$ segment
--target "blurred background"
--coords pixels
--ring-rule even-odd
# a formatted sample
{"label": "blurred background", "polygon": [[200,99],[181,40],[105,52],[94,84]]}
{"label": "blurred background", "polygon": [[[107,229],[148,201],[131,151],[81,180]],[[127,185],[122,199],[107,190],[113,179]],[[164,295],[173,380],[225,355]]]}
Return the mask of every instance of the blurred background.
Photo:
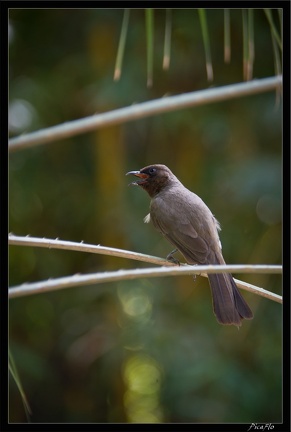
{"label": "blurred background", "polygon": [[[244,322],[240,329],[218,325],[213,314],[209,287],[206,278],[185,276],[138,280],[86,286],[9,300],[10,346],[22,384],[32,410],[30,422],[133,423],[227,423],[280,422],[282,418],[282,305],[249,293],[242,292],[255,314],[254,320]],[[164,257],[173,249],[143,218],[149,211],[149,198],[141,189],[129,187],[125,173],[152,163],[165,163],[189,189],[201,196],[221,223],[221,238],[225,261],[230,264],[281,264],[281,141],[281,105],[275,91],[155,116],[44,145],[17,151],[9,154],[9,230],[16,234],[100,244]],[[154,10],[154,62],[152,87],[147,87],[145,11],[141,9],[131,10],[121,79],[114,83],[113,75],[123,16],[122,9],[9,9],[9,128],[11,137],[68,121],[153,99],[243,81],[242,10],[230,10],[231,36],[231,62],[226,64],[223,57],[224,21],[223,9],[206,10],[214,74],[213,83],[207,81],[202,33],[197,10],[172,10],[172,41],[169,71],[162,69],[165,22],[165,10]],[[9,286],[79,273],[90,273],[150,266],[143,263],[113,257],[49,249],[9,246]],[[275,75],[270,27],[263,10],[254,10],[255,49],[254,78],[270,77]],[[27,422],[20,395],[14,380],[10,376],[9,405],[9,422]],[[282,295],[280,275],[237,275],[236,277]],[[279,30],[278,11],[273,10],[274,21]]]}

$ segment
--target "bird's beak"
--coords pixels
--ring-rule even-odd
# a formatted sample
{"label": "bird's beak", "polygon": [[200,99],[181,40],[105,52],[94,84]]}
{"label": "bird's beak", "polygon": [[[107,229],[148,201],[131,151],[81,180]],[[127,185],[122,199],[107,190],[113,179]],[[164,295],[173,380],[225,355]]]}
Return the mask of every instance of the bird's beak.
{"label": "bird's beak", "polygon": [[146,182],[146,181],[149,177],[149,175],[144,173],[142,173],[139,171],[131,171],[125,174],[128,175],[133,175],[140,178],[141,180],[132,182],[128,185],[140,185]]}

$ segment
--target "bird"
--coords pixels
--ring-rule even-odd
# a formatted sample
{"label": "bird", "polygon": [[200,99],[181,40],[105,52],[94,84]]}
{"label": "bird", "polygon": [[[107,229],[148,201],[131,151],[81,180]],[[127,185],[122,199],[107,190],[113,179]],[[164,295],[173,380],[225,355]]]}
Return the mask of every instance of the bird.
{"label": "bird", "polygon": [[[130,171],[125,175],[133,175],[139,179],[129,184],[138,186],[145,190],[151,198],[150,207],[150,213],[145,217],[144,222],[152,222],[153,226],[176,248],[166,258],[172,261],[179,262],[172,256],[177,250],[183,255],[187,263],[191,265],[225,265],[219,237],[220,225],[208,207],[200,197],[185,187],[166,165],[160,164],[153,164],[136,171]],[[212,297],[213,311],[219,324],[241,326],[243,319],[253,319],[253,313],[241,294],[231,274],[227,273],[208,274]]]}

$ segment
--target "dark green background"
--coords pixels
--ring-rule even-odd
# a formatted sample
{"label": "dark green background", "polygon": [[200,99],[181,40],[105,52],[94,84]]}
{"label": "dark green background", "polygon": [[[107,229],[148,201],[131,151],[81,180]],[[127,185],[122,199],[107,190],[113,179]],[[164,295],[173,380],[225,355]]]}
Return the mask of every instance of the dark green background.
{"label": "dark green background", "polygon": [[[209,288],[206,278],[168,277],[80,287],[10,300],[9,309],[10,345],[32,411],[31,422],[78,422],[89,423],[110,422],[251,423],[280,422],[282,418],[282,305],[249,293],[243,293],[255,315],[253,320],[244,323],[241,329],[220,326],[213,315]],[[143,224],[143,217],[148,213],[149,199],[143,191],[127,187],[129,180],[123,174],[151,163],[163,163],[169,166],[184,184],[203,198],[222,225],[221,237],[225,259],[228,264],[281,264],[281,108],[272,92],[160,115],[37,147],[11,153],[9,159],[9,186],[10,230],[16,234],[86,242],[131,250],[164,257],[172,248],[150,225]],[[242,81],[242,10],[231,10],[231,32],[232,56],[230,65],[223,62],[223,10],[207,10],[215,82],[207,83],[204,50],[197,10],[174,10],[170,71],[162,71],[165,10],[155,10],[153,88],[146,87],[146,42],[144,9],[131,11],[122,75],[119,83],[112,80],[123,14],[123,10],[81,9],[11,9],[9,13],[11,33],[9,59],[10,132],[12,136],[171,94],[178,94]],[[9,246],[10,286],[69,275],[148,266],[134,261],[68,251]],[[274,62],[269,24],[262,10],[254,10],[255,52],[254,78],[274,76]],[[15,382],[10,379],[9,419],[11,423],[27,421]],[[245,275],[235,276],[281,295],[281,277],[272,275]]]}

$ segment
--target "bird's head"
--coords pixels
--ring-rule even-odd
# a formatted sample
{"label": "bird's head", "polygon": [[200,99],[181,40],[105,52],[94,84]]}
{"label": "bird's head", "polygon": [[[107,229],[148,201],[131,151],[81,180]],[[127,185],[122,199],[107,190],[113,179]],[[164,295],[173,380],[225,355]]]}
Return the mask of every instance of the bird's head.
{"label": "bird's head", "polygon": [[135,185],[140,186],[147,191],[151,198],[152,197],[156,196],[161,190],[170,185],[172,181],[177,181],[177,179],[174,175],[169,168],[164,165],[158,164],[154,164],[143,168],[138,171],[130,171],[125,175],[134,175],[140,179],[128,184],[131,185]]}

